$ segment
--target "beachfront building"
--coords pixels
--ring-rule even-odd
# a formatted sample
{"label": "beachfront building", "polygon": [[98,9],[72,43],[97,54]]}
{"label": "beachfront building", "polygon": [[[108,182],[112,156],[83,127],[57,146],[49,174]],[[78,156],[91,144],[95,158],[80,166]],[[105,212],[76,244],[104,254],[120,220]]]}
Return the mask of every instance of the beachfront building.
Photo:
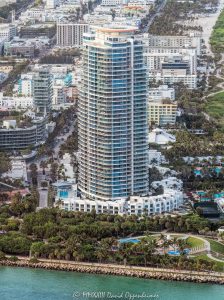
{"label": "beachfront building", "polygon": [[160,214],[166,212],[171,212],[174,210],[178,209],[179,207],[183,202],[183,193],[180,191],[175,190],[171,189],[164,189],[164,193],[162,195],[152,196],[147,196],[143,197],[135,196],[130,197],[130,201],[128,203],[128,214],[131,215],[141,215],[145,214],[147,215]]}
{"label": "beachfront building", "polygon": [[143,60],[143,44],[133,38],[136,28],[130,27],[115,28],[111,27],[107,28],[102,27],[96,29],[96,33],[84,34],[83,75],[78,106],[79,142],[80,157],[79,170],[79,187],[84,198],[107,201],[125,199],[134,194],[148,194],[148,152],[147,133],[148,129],[147,114],[147,89],[146,70]]}
{"label": "beachfront building", "polygon": [[146,34],[144,34],[143,39],[144,39],[144,43],[150,48],[158,48],[162,49],[167,48],[173,49],[188,48],[195,48],[197,51],[197,55],[201,56],[202,37],[194,33],[189,33],[189,35],[177,36],[174,35],[170,36],[169,35],[165,36]]}
{"label": "beachfront building", "polygon": [[90,212],[94,210],[97,214],[103,213],[117,215],[117,214],[124,215],[151,215],[159,214],[172,211],[178,209],[183,202],[183,193],[180,191],[172,189],[164,189],[164,193],[162,195],[152,196],[131,196],[128,201],[123,200],[111,201],[102,201],[98,200],[82,199],[78,197],[70,197],[68,192],[64,190],[60,190],[57,194],[55,205],[66,211],[71,211]]}

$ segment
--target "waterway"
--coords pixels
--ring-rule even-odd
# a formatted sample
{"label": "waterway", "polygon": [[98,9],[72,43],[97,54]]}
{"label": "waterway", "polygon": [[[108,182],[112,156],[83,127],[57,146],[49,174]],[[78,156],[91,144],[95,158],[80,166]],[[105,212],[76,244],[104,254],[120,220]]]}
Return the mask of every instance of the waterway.
{"label": "waterway", "polygon": [[115,276],[97,275],[58,271],[54,271],[35,269],[6,267],[0,267],[0,300],[73,300],[94,299],[109,300],[107,299],[148,300],[154,299],[163,300],[224,300],[224,286],[208,284],[201,284],[182,282],[176,282],[156,280],[149,280],[132,278]]}

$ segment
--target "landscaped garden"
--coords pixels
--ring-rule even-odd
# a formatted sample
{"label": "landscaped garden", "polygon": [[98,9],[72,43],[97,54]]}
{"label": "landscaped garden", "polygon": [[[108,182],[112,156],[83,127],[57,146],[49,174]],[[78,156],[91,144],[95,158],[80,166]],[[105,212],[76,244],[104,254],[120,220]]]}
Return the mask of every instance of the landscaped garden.
{"label": "landscaped garden", "polygon": [[189,236],[191,237],[188,237],[186,241],[190,248],[201,247],[205,244],[204,243],[202,240],[195,237]]}
{"label": "landscaped garden", "polygon": [[206,239],[210,242],[211,250],[217,253],[222,254],[224,255],[224,244],[221,243],[217,241],[210,239]]}

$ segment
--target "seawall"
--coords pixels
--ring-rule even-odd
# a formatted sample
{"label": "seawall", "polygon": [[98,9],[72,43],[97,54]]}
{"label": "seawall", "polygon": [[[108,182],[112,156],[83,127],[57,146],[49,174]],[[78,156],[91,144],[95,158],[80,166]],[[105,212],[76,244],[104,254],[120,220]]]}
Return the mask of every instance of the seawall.
{"label": "seawall", "polygon": [[131,266],[117,265],[109,264],[87,263],[68,261],[47,260],[47,259],[41,260],[37,263],[31,262],[26,258],[16,261],[4,260],[0,261],[0,265],[4,266],[17,267],[39,268],[42,269],[62,271],[69,271],[85,273],[96,274],[114,275],[121,276],[125,276],[149,279],[169,280],[174,281],[183,281],[190,282],[203,283],[224,284],[224,273],[214,272],[191,271],[183,270],[166,269],[156,268],[141,267]]}

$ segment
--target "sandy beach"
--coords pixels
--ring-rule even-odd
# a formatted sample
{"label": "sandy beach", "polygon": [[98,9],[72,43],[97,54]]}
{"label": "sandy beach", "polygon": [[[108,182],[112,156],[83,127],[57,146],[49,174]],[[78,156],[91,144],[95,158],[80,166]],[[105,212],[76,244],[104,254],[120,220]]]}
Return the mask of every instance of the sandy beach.
{"label": "sandy beach", "polygon": [[201,34],[203,39],[204,39],[207,50],[208,55],[210,55],[212,54],[209,41],[210,37],[212,33],[213,28],[221,12],[224,7],[224,0],[220,0],[218,8],[216,12],[216,13],[208,15],[202,14],[204,15],[192,15],[193,20],[188,20],[184,22],[184,25],[189,26],[201,26],[203,30]]}

